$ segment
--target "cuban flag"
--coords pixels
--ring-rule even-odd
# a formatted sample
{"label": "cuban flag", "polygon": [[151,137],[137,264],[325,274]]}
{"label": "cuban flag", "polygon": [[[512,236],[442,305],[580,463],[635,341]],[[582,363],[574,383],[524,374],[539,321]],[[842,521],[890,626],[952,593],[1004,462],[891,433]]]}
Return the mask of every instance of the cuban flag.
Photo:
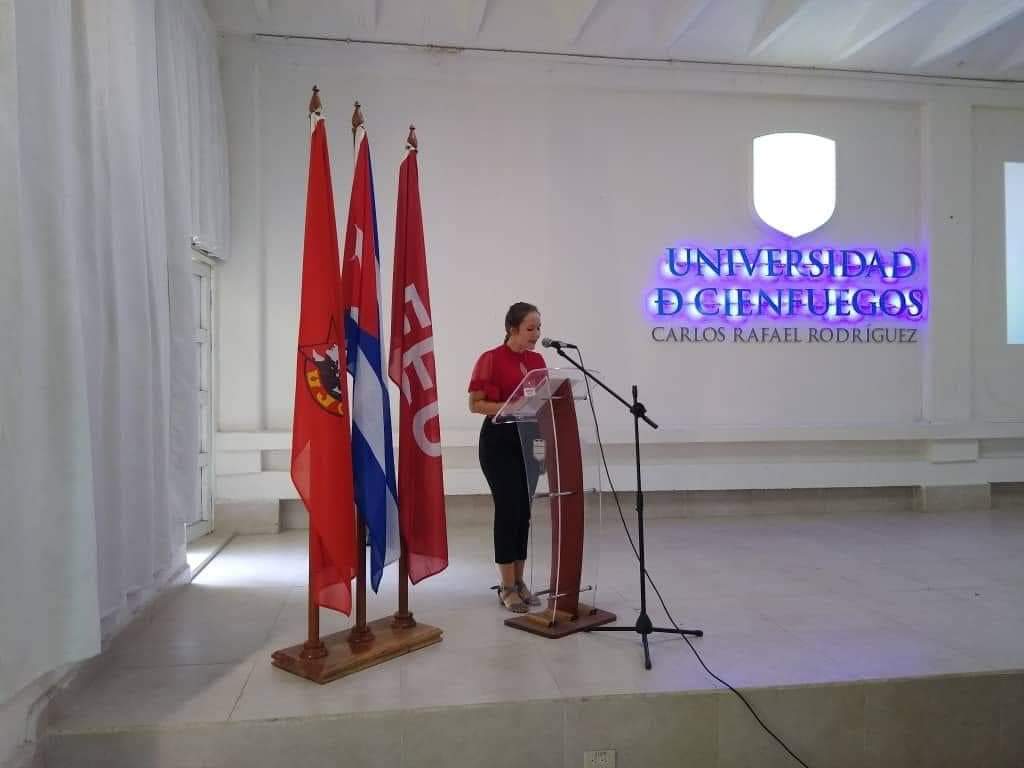
{"label": "cuban flag", "polygon": [[382,371],[382,353],[378,239],[369,146],[361,115],[357,110],[355,137],[355,164],[345,240],[342,274],[342,292],[347,348],[347,368],[352,377],[352,459],[356,506],[368,530],[372,589],[378,591],[384,567],[400,558],[400,541],[392,432],[388,391]]}

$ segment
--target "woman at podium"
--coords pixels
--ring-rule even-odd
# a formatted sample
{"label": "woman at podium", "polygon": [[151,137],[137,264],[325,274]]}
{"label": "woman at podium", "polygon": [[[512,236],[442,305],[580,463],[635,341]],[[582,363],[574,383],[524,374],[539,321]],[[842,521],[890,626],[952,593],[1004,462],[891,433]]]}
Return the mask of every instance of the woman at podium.
{"label": "woman at podium", "polygon": [[493,419],[528,371],[547,367],[544,358],[533,350],[540,336],[541,320],[538,307],[525,302],[517,302],[510,307],[505,318],[505,338],[502,344],[483,353],[474,367],[468,389],[470,412],[485,415],[479,437],[479,460],[490,489],[494,505],[494,552],[500,580],[499,599],[506,609],[516,613],[525,613],[529,606],[540,605],[540,600],[531,593],[524,582],[524,575],[530,520],[530,497],[518,429],[515,423],[494,424]]}

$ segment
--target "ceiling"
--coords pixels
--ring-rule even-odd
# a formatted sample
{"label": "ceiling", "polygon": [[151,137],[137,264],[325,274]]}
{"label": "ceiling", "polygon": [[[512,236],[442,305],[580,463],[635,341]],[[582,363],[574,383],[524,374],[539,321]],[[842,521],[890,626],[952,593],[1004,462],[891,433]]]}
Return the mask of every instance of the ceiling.
{"label": "ceiling", "polygon": [[293,35],[459,47],[638,58],[788,66],[1024,81],[1024,0],[204,0],[216,28],[225,33]]}

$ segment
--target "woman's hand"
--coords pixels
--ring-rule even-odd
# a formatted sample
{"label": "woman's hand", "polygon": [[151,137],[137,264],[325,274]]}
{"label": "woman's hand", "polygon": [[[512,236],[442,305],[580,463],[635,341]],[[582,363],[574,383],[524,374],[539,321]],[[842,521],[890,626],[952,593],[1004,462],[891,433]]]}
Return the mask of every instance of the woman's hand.
{"label": "woman's hand", "polygon": [[481,391],[471,391],[469,394],[469,408],[470,412],[488,416],[495,416],[504,404],[499,402],[489,401],[485,399],[485,393]]}

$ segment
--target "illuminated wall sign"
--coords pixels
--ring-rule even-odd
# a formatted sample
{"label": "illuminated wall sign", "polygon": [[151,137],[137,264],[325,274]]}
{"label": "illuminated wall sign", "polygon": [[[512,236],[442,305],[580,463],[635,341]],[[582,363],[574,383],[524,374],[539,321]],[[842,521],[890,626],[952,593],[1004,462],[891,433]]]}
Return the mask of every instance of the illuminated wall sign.
{"label": "illuminated wall sign", "polygon": [[[927,272],[923,251],[914,248],[846,247],[727,246],[709,247],[690,245],[666,248],[654,287],[648,291],[646,301],[654,341],[680,340],[710,342],[733,341],[767,343],[837,342],[904,343],[917,341],[917,330],[928,317]],[[778,133],[756,137],[753,142],[753,200],[756,213],[766,224],[793,239],[818,229],[832,218],[836,203],[836,143],[829,138],[802,133]]]}
{"label": "illuminated wall sign", "polygon": [[777,325],[801,319],[819,324],[921,322],[927,318],[926,270],[922,253],[913,249],[848,248],[714,247],[668,247],[659,268],[660,282],[647,295],[647,309],[653,321],[673,320],[691,323],[759,321]]}

